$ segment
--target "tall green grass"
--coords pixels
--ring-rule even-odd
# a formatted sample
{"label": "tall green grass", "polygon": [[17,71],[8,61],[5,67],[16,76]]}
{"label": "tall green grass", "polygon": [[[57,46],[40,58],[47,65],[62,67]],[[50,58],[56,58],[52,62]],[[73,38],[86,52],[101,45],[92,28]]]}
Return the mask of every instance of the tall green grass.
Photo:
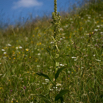
{"label": "tall green grass", "polygon": [[[9,27],[4,31],[0,31],[0,102],[3,103],[48,103],[46,98],[50,99],[49,102],[54,103],[56,95],[60,93],[61,90],[68,90],[66,94],[61,96],[64,100],[64,103],[103,103],[103,8],[103,2],[100,3],[87,5],[87,6],[81,9],[75,14],[67,14],[63,16],[61,14],[61,24],[58,29],[59,29],[58,36],[56,42],[50,37],[54,35],[54,28],[51,22],[54,22],[50,19],[46,20],[39,20],[34,23],[28,23],[22,27],[17,26],[15,27]],[[52,85],[52,82],[55,82],[55,73],[56,75],[55,69],[59,70],[60,68],[64,68],[57,78],[55,85]],[[36,73],[46,74],[50,77],[47,79],[41,76],[38,76]],[[55,48],[57,43],[60,52]],[[54,61],[53,62],[53,57],[57,56]],[[57,103],[61,102],[60,98]],[[42,96],[42,98],[39,97]]]}

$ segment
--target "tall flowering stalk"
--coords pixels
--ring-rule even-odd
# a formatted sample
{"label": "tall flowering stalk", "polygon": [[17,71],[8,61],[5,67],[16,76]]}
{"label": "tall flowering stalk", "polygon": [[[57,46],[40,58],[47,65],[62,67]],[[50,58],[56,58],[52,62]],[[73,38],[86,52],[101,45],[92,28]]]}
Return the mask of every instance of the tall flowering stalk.
{"label": "tall flowering stalk", "polygon": [[53,22],[52,23],[54,27],[54,38],[56,38],[56,37],[59,32],[60,22],[60,18],[59,11],[57,14],[57,0],[54,0],[54,13],[53,11],[52,16]]}
{"label": "tall flowering stalk", "polygon": [[[47,50],[52,58],[53,60],[54,65],[53,63],[53,65],[54,69],[53,67],[54,71],[53,69],[54,73],[54,76],[53,81],[51,80],[49,76],[45,74],[40,72],[41,73],[36,73],[37,75],[45,77],[47,79],[49,79],[53,86],[54,88],[55,86],[55,91],[54,89],[55,93],[55,100],[54,98],[55,103],[60,99],[61,101],[61,103],[63,103],[64,99],[63,100],[63,95],[69,91],[67,90],[61,90],[57,95],[56,85],[56,81],[59,76],[60,72],[66,67],[57,68],[59,67],[59,61],[58,63],[59,55],[60,51],[58,47],[59,32],[60,24],[60,16],[58,12],[57,14],[57,0],[54,0],[54,13],[53,11],[52,16],[53,22],[52,22],[54,29],[53,35],[51,36],[54,42],[53,49],[55,49],[50,51],[48,48]],[[53,103],[50,101],[50,97],[49,99],[46,97],[42,95],[38,95],[43,99],[45,99],[43,100],[47,103]],[[53,53],[49,53],[52,52],[53,51]]]}

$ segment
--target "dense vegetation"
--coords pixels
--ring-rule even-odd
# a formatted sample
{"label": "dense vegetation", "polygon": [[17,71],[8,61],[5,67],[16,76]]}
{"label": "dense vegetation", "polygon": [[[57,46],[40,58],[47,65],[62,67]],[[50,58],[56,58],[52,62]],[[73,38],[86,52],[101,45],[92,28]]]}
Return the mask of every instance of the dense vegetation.
{"label": "dense vegetation", "polygon": [[[53,49],[54,42],[51,37],[53,34],[53,25],[51,24],[52,20],[44,17],[35,21],[25,23],[25,26],[18,25],[14,27],[10,26],[4,30],[0,30],[0,103],[45,103],[42,98],[36,96],[41,94],[51,99],[50,103],[53,103],[54,99],[54,88],[49,80],[37,75],[38,72],[47,74],[54,82],[54,69],[53,67],[54,63],[50,54],[54,55],[54,47]],[[65,67],[65,68],[60,74],[58,80],[57,78],[56,91],[58,92],[63,89],[69,90],[69,92],[63,96],[65,103],[103,103],[103,6],[103,2],[98,3],[86,5],[80,9],[75,13],[65,13],[65,15],[61,15],[61,24],[59,29],[60,31],[57,44],[60,51],[59,56],[56,60],[58,64],[58,68]]]}

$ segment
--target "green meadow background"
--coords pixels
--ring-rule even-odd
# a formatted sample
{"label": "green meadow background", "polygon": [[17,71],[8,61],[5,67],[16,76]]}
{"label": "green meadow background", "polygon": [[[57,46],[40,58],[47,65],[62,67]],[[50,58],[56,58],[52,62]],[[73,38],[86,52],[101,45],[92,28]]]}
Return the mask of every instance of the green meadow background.
{"label": "green meadow background", "polygon": [[[53,29],[52,20],[50,17],[44,16],[44,17],[30,21],[29,20],[25,22],[25,25],[21,25],[10,26],[5,29],[0,29],[0,103],[48,103],[38,96],[40,94],[50,99],[50,102],[53,103],[54,99],[55,99],[54,95],[55,87],[53,87],[49,79],[39,76],[35,73],[41,72],[39,73],[44,73],[50,77],[54,81],[54,77],[53,72],[54,74],[53,62],[52,58],[50,54],[54,55],[53,54],[54,50],[53,48],[54,42],[51,37],[53,34]],[[75,8],[70,12],[60,12],[61,18],[61,24],[59,29],[60,31],[58,41],[58,45],[60,52],[59,56],[56,60],[58,63],[58,68],[66,67],[60,74],[57,80],[56,89],[57,93],[66,88],[69,92],[64,95],[64,103],[103,103],[103,1],[96,2],[86,3],[80,8]],[[56,102],[60,103],[60,101]]]}

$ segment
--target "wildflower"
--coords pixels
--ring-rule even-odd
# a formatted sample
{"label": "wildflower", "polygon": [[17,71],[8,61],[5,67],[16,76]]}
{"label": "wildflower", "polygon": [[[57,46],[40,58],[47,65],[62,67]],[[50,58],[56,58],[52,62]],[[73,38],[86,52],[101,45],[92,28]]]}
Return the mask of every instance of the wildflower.
{"label": "wildflower", "polygon": [[50,42],[50,44],[53,44],[55,42]]}
{"label": "wildflower", "polygon": [[26,86],[24,86],[24,89],[26,89]]}
{"label": "wildflower", "polygon": [[61,86],[61,84],[59,83],[57,83],[56,86]]}
{"label": "wildflower", "polygon": [[89,20],[91,17],[88,17]]}
{"label": "wildflower", "polygon": [[3,48],[2,51],[5,51]]}
{"label": "wildflower", "polygon": [[67,25],[65,26],[63,27],[66,28],[69,26]]}
{"label": "wildflower", "polygon": [[50,91],[53,91],[53,89],[50,89]]}
{"label": "wildflower", "polygon": [[95,60],[99,62],[102,60],[96,59]]}
{"label": "wildflower", "polygon": [[70,73],[70,71],[67,72]]}
{"label": "wildflower", "polygon": [[15,48],[18,49],[18,47]]}
{"label": "wildflower", "polygon": [[75,57],[70,57],[73,58],[77,58]]}
{"label": "wildflower", "polygon": [[37,67],[40,67],[40,65],[37,65]]}
{"label": "wildflower", "polygon": [[22,49],[21,45],[20,47],[19,45],[19,49]]}
{"label": "wildflower", "polygon": [[6,55],[6,52],[4,52],[4,55]]}
{"label": "wildflower", "polygon": [[98,31],[98,29],[94,29],[94,31]]}
{"label": "wildflower", "polygon": [[101,25],[97,25],[98,29],[100,26]]}
{"label": "wildflower", "polygon": [[35,103],[33,101],[29,103]]}
{"label": "wildflower", "polygon": [[41,84],[48,84],[46,83],[42,82],[44,83]]}
{"label": "wildflower", "polygon": [[100,32],[101,35],[103,35],[103,32]]}
{"label": "wildflower", "polygon": [[55,89],[59,88],[56,86],[57,87],[52,87]]}
{"label": "wildflower", "polygon": [[27,51],[29,51],[29,49],[24,49]]}
{"label": "wildflower", "polygon": [[59,28],[60,31],[63,31],[63,28]]}
{"label": "wildflower", "polygon": [[49,79],[45,79],[46,82],[49,82]]}
{"label": "wildflower", "polygon": [[8,44],[8,46],[11,46],[11,44]]}
{"label": "wildflower", "polygon": [[41,55],[39,52],[38,55]]}
{"label": "wildflower", "polygon": [[60,38],[60,40],[63,40],[63,38]]}
{"label": "wildflower", "polygon": [[64,64],[60,64],[60,66],[64,66]]}

